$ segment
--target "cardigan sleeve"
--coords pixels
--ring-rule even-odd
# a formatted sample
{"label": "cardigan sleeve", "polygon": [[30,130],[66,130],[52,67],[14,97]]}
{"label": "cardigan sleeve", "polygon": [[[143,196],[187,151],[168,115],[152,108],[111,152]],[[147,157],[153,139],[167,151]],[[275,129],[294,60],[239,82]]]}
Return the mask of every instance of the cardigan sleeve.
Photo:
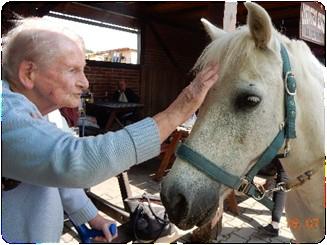
{"label": "cardigan sleeve", "polygon": [[40,116],[40,115],[27,99],[20,95],[13,93],[3,93],[2,136],[1,140],[2,146],[2,175],[5,177],[36,185],[59,187],[88,188],[118,174],[134,165],[157,156],[160,152],[160,143],[158,127],[152,118],[147,118],[116,132],[109,132],[103,135],[78,138],[64,132]]}
{"label": "cardigan sleeve", "polygon": [[83,189],[71,188],[59,188],[59,192],[62,202],[64,210],[67,214],[72,222],[76,225],[78,226],[87,222],[95,217],[96,217],[98,210],[87,196],[84,190]]}

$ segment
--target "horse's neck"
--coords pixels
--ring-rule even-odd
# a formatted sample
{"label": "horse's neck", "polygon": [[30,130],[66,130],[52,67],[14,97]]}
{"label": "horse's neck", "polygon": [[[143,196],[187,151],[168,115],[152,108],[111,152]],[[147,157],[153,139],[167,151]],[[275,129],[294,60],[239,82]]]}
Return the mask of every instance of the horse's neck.
{"label": "horse's neck", "polygon": [[[297,83],[297,93],[295,98],[297,115],[296,120],[296,131],[297,137],[291,141],[291,150],[290,154],[287,158],[282,159],[282,163],[288,175],[290,180],[293,180],[306,171],[314,169],[318,171],[309,180],[289,193],[288,192],[286,210],[288,218],[292,219],[296,218],[304,224],[309,217],[319,220],[320,224],[324,224],[324,141],[324,109],[323,90],[324,92],[323,68],[303,43],[299,42],[295,42],[288,45],[292,67]],[[292,230],[298,238],[304,241],[310,240],[312,241],[318,239],[323,233],[323,226],[319,226],[318,228],[309,232],[301,229],[297,230]]]}
{"label": "horse's neck", "polygon": [[324,236],[325,229],[324,226],[325,222],[325,218],[324,181],[324,171],[322,166],[320,171],[309,181],[290,192],[287,193],[286,204],[286,215],[290,224],[298,221],[299,227],[293,227],[291,226],[292,232],[299,241],[303,242],[307,242],[320,241]]}
{"label": "horse's neck", "polygon": [[296,177],[317,164],[323,165],[324,147],[324,109],[323,90],[324,92],[323,68],[312,54],[307,46],[302,42],[294,41],[288,44],[288,48],[290,55],[291,62],[297,85],[297,93],[295,98],[297,115],[296,122],[296,130],[297,138],[291,141],[291,153],[289,157],[283,161],[286,169],[290,177]]}

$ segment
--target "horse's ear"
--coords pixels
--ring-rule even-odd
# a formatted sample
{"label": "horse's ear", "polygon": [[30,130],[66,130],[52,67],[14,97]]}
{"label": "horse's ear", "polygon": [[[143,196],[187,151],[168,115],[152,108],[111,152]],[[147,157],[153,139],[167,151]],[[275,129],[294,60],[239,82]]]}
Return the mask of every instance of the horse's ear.
{"label": "horse's ear", "polygon": [[204,26],[205,29],[209,35],[212,40],[214,40],[222,36],[226,33],[225,31],[217,27],[212,24],[207,20],[203,18],[201,18],[201,21]]}
{"label": "horse's ear", "polygon": [[265,48],[267,47],[272,35],[273,25],[272,27],[271,19],[266,10],[257,4],[249,2],[245,2],[244,4],[248,11],[247,22],[248,25],[251,33],[255,41],[257,47],[261,48]]}

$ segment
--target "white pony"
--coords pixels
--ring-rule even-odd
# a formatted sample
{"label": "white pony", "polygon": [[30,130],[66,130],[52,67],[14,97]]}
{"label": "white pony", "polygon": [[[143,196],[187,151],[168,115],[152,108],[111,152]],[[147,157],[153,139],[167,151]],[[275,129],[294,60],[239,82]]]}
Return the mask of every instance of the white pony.
{"label": "white pony", "polygon": [[[298,222],[290,227],[297,242],[320,242],[325,235],[324,144],[324,75],[325,69],[317,60],[303,41],[291,40],[276,31],[267,12],[257,4],[247,2],[245,5],[248,11],[247,25],[242,27],[231,33],[227,33],[204,20],[204,25],[212,40],[197,62],[196,67],[200,69],[210,63],[220,63],[219,80],[209,92],[205,101],[199,112],[198,119],[189,137],[184,144],[189,149],[197,154],[196,159],[203,157],[220,168],[204,173],[199,166],[195,167],[187,158],[188,153],[183,155],[179,154],[169,174],[162,183],[161,197],[171,221],[184,230],[196,225],[201,226],[217,216],[219,205],[231,190],[225,180],[230,174],[241,180],[242,190],[247,189],[248,185],[244,185],[243,178],[263,154],[286,124],[291,116],[285,117],[285,95],[290,88],[283,76],[283,61],[281,57],[281,45],[286,48],[292,70],[286,77],[294,75],[297,89],[288,92],[291,99],[295,102],[296,112],[295,128],[296,138],[283,141],[279,153],[290,150],[289,156],[280,159],[290,179],[284,188],[293,187],[287,194],[286,215],[289,222]],[[216,171],[223,172],[221,179],[212,175]]]}

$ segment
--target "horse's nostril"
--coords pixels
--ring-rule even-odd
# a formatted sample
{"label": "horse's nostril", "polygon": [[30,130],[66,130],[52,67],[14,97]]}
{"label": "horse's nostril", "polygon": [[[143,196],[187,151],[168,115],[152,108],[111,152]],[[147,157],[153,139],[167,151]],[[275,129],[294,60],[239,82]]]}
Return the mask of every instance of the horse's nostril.
{"label": "horse's nostril", "polygon": [[186,220],[190,214],[190,208],[192,207],[191,203],[189,190],[185,189],[183,185],[178,184],[173,181],[169,181],[169,176],[162,182],[161,191],[161,200],[167,212],[170,221],[176,225],[180,228],[185,224]]}
{"label": "horse's nostril", "polygon": [[174,223],[179,223],[182,219],[186,217],[188,212],[188,204],[186,199],[184,195],[182,194],[178,194],[171,200],[170,211],[171,212],[168,212],[170,220]]}

